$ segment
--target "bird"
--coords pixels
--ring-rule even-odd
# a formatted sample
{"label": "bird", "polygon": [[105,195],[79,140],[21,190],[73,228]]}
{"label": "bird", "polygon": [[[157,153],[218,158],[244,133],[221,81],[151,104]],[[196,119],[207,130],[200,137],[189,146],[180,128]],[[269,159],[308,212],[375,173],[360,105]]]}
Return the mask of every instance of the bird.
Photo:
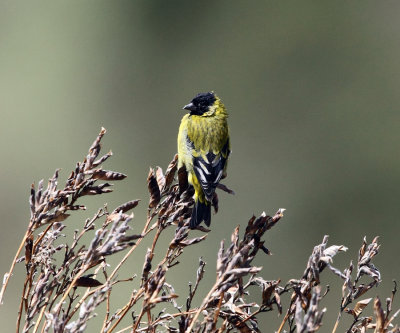
{"label": "bird", "polygon": [[181,121],[178,134],[178,168],[185,167],[187,172],[187,177],[188,183],[192,185],[194,189],[194,205],[189,223],[190,229],[196,229],[199,224],[204,221],[209,228],[211,221],[211,203],[216,189],[221,179],[226,177],[227,164],[230,153],[230,140],[228,123],[227,122],[228,114],[224,104],[214,92],[198,93],[190,102],[182,108],[190,112],[184,115]]}

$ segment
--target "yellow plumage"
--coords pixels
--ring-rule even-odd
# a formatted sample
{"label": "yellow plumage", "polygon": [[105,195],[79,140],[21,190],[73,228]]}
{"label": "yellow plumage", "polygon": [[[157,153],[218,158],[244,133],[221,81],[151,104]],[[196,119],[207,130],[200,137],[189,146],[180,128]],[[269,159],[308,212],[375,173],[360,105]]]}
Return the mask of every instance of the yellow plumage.
{"label": "yellow plumage", "polygon": [[224,105],[218,97],[213,93],[203,93],[198,95],[187,105],[183,108],[191,111],[182,118],[178,136],[178,168],[185,166],[188,174],[188,180],[195,190],[195,203],[189,227],[194,228],[203,221],[209,226],[211,218],[211,202],[216,187],[221,179],[226,176],[227,160],[230,152],[229,139],[229,130],[227,122],[228,115]]}

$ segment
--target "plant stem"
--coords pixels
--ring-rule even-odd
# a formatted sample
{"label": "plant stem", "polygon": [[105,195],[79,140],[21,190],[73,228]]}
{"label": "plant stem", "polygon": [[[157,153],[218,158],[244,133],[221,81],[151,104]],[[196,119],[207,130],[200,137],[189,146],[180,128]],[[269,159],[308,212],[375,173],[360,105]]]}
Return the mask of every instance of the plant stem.
{"label": "plant stem", "polygon": [[30,236],[31,232],[31,228],[28,228],[28,229],[23,238],[15,256],[10,268],[9,272],[5,273],[8,274],[4,282],[0,292],[0,305],[4,304],[3,303],[3,297],[8,284],[9,280],[12,275],[13,271],[21,251],[25,244],[27,238]]}

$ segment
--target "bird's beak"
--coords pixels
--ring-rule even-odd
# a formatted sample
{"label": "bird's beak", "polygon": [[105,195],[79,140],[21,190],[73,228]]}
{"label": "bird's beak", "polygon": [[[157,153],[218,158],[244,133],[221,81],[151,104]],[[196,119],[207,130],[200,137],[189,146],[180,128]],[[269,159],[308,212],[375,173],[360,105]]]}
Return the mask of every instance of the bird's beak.
{"label": "bird's beak", "polygon": [[190,111],[195,111],[196,109],[195,105],[192,103],[190,103],[186,105],[182,108]]}

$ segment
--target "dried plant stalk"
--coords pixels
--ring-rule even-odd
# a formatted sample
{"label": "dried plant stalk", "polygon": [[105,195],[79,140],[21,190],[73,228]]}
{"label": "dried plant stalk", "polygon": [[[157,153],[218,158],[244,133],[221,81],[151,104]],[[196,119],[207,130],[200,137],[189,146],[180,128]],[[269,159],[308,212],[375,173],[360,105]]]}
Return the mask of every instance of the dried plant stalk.
{"label": "dried plant stalk", "polygon": [[[355,272],[353,262],[342,271],[332,266],[334,256],[348,249],[341,245],[328,245],[328,237],[315,247],[308,260],[306,268],[300,279],[291,279],[283,286],[280,279],[264,280],[260,275],[262,268],[252,265],[256,256],[270,254],[263,241],[264,234],[281,220],[285,209],[280,209],[272,216],[263,213],[258,217],[252,215],[240,237],[239,225],[233,231],[230,242],[222,242],[216,257],[216,281],[206,295],[198,295],[207,264],[200,257],[194,284],[190,283],[187,297],[181,303],[169,275],[188,246],[201,246],[210,230],[200,226],[198,230],[205,235],[193,237],[188,225],[193,205],[193,189],[187,185],[185,170],[177,170],[177,155],[171,162],[164,173],[160,167],[150,169],[147,180],[149,195],[146,221],[140,231],[136,231],[137,223],[133,224],[133,211],[139,204],[139,200],[131,200],[110,211],[106,204],[84,222],[80,229],[75,230],[71,239],[65,238],[63,232],[69,227],[68,218],[74,211],[87,209],[79,203],[80,197],[110,193],[113,186],[108,182],[125,179],[125,174],[101,168],[103,163],[112,156],[111,152],[99,157],[102,139],[106,131],[102,129],[90,148],[84,162],[78,162],[62,189],[58,189],[59,173],[57,169],[45,188],[42,181],[31,187],[30,202],[31,217],[25,234],[9,271],[5,276],[0,296],[1,301],[16,263],[24,261],[26,270],[17,317],[16,332],[84,332],[101,304],[105,303],[106,313],[100,320],[102,332],[220,332],[266,332],[258,326],[257,317],[271,311],[283,312],[281,297],[289,297],[289,303],[278,332],[287,327],[288,332],[316,332],[323,326],[323,315],[328,310],[319,308],[320,301],[326,294],[322,293],[320,273],[327,268],[344,281],[338,317],[332,332],[337,330],[343,312],[351,315],[354,319],[347,332],[365,332],[369,330],[379,333],[400,333],[399,328],[393,324],[400,310],[392,314],[393,301],[397,291],[396,284],[385,308],[378,297],[358,300],[381,280],[380,272],[372,263],[380,247],[377,237],[369,244],[364,240],[360,249]],[[142,264],[137,266],[134,275],[117,280],[117,273],[146,237],[151,240]],[[174,228],[175,232],[159,261],[155,261],[158,241],[167,228]],[[113,288],[118,283],[125,288],[127,297],[118,304],[111,300]],[[259,302],[249,302],[249,296],[254,286],[258,287]],[[123,256],[114,267],[109,265],[109,256],[117,256],[123,252]],[[128,283],[136,277],[140,278],[140,287],[133,291]],[[360,276],[367,276],[371,281],[366,284],[360,283]],[[218,188],[232,194],[232,190],[221,183]],[[218,198],[216,194],[211,203],[218,211]],[[370,306],[374,316],[362,316]],[[200,306],[193,306],[194,297],[201,300]],[[130,321],[128,327],[121,327],[123,319]],[[167,303],[173,311],[167,313]]]}

